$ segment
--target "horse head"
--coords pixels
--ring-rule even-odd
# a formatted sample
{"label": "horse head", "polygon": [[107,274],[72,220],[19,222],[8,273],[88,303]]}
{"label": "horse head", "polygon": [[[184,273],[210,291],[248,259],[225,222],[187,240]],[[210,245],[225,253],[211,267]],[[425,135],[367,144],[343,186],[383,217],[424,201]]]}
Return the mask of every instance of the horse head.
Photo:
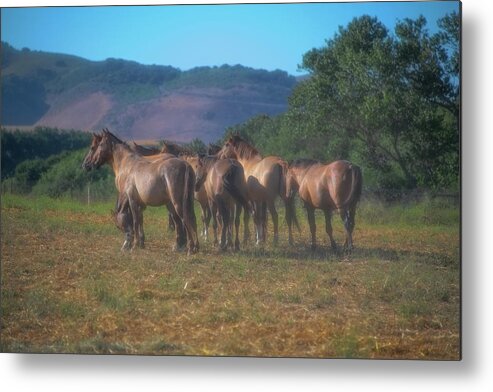
{"label": "horse head", "polygon": [[82,164],[82,168],[86,170],[90,170],[94,168],[99,168],[103,164],[109,161],[111,158],[113,146],[112,134],[106,129],[104,129],[101,135],[93,133],[93,136],[90,148]]}
{"label": "horse head", "polygon": [[196,177],[195,188],[195,192],[198,192],[206,180],[207,174],[206,166],[204,164],[201,157],[200,156],[192,167],[194,168],[195,173]]}
{"label": "horse head", "polygon": [[221,149],[217,152],[216,156],[220,159],[238,159],[238,157],[235,150],[236,145],[234,140],[232,136],[226,140],[226,141]]}

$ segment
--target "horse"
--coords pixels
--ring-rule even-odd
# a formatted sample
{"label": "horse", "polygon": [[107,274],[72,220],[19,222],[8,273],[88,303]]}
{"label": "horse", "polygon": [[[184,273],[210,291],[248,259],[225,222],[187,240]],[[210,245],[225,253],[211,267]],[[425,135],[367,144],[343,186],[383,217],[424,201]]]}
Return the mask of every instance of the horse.
{"label": "horse", "polygon": [[[279,195],[286,204],[285,178],[288,167],[287,163],[279,157],[275,156],[262,157],[258,150],[237,134],[228,138],[218,155],[220,158],[233,158],[238,160],[244,168],[245,176],[248,190],[254,209],[254,219],[256,227],[256,244],[265,243],[266,237],[266,210],[268,209],[272,218],[274,229],[274,235],[273,242],[276,246],[278,242],[278,215],[275,205],[275,201]],[[291,219],[291,215],[286,214],[287,219]],[[246,225],[245,229],[247,234],[248,229]]]}
{"label": "horse", "polygon": [[132,240],[127,238],[122,248],[126,250],[144,246],[143,211],[146,206],[155,206],[166,205],[174,220],[176,227],[176,241],[175,248],[178,249],[187,244],[188,254],[196,252],[199,246],[196,230],[196,220],[193,205],[193,193],[195,181],[195,174],[189,164],[177,158],[157,159],[149,160],[133,152],[129,146],[106,129],[104,129],[102,135],[93,134],[91,146],[82,164],[83,169],[88,170],[97,168],[106,163],[112,166],[115,176],[115,185],[121,196],[121,204],[125,205],[127,199],[133,222],[133,233],[135,241],[132,247]]}
{"label": "horse", "polygon": [[[316,240],[315,209],[323,210],[325,217],[326,231],[329,237],[332,249],[336,252],[337,246],[332,234],[331,217],[332,212],[338,210],[344,225],[346,237],[344,245],[344,249],[349,255],[353,248],[352,232],[354,231],[356,207],[362,193],[362,178],[361,169],[356,165],[344,160],[335,161],[329,164],[324,164],[319,161],[310,159],[297,159],[290,164],[286,180],[286,197],[292,202],[295,192],[298,192],[300,198],[303,202],[306,209],[311,235],[312,249],[316,249]],[[295,208],[291,207],[292,214]]]}
{"label": "horse", "polygon": [[[125,235],[126,243],[131,243],[133,236],[133,221],[128,200],[125,194],[119,194],[117,200],[115,209],[112,214],[116,227],[122,231]],[[175,158],[175,155],[167,153],[161,153],[160,150],[153,148],[148,148],[140,145],[134,142],[132,142],[129,146],[132,151],[142,156],[147,160],[151,161],[163,159]],[[175,225],[172,214],[168,212],[168,227],[171,232],[175,231]]]}
{"label": "horse", "polygon": [[243,168],[239,162],[233,159],[220,159],[214,156],[206,156],[198,158],[198,165],[196,175],[196,183],[195,187],[196,191],[202,188],[205,190],[213,217],[215,218],[213,222],[215,244],[217,244],[217,224],[219,223],[221,232],[220,249],[225,251],[228,246],[233,246],[232,238],[233,234],[232,224],[233,218],[235,223],[235,235],[234,250],[239,250],[240,246],[239,235],[239,228],[242,208],[245,210],[245,219],[251,212],[251,205],[249,199]]}

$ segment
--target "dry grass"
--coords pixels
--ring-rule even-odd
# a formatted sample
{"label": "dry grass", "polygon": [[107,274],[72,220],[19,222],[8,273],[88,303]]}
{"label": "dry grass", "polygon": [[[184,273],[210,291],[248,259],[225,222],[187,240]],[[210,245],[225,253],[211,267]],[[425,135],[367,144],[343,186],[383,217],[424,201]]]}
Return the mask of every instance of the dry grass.
{"label": "dry grass", "polygon": [[[343,260],[327,248],[322,224],[318,224],[322,245],[316,253],[309,250],[305,218],[300,216],[305,229],[293,248],[287,245],[284,224],[280,246],[258,249],[251,245],[236,254],[229,252],[221,253],[202,240],[200,253],[190,257],[171,251],[172,234],[167,232],[165,214],[162,209],[146,210],[147,248],[126,255],[119,251],[123,236],[113,226],[106,208],[69,207],[9,196],[2,199],[2,243],[1,352],[49,352],[308,357],[443,359],[460,359],[460,303],[459,226],[376,225],[358,221],[355,236],[356,249],[351,261]],[[336,238],[340,243],[343,236],[341,226],[335,217],[334,224]]]}

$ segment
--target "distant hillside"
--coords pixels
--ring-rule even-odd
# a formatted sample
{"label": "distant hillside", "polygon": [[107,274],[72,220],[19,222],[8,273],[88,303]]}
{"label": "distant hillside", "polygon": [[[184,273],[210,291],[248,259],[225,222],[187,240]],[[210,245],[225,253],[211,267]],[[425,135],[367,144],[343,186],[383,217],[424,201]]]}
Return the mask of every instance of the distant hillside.
{"label": "distant hillside", "polygon": [[242,122],[251,117],[260,114],[274,115],[283,112],[287,106],[287,99],[298,80],[283,71],[272,71],[258,70],[241,66],[199,67],[185,72],[170,66],[144,65],[130,61],[114,59],[96,62],[70,55],[49,53],[26,49],[18,50],[2,41],[2,92],[1,125],[36,126],[49,126],[61,128],[91,130],[107,127],[128,139],[158,139],[167,138],[179,141],[188,141],[196,137],[208,142],[219,138],[226,127]]}

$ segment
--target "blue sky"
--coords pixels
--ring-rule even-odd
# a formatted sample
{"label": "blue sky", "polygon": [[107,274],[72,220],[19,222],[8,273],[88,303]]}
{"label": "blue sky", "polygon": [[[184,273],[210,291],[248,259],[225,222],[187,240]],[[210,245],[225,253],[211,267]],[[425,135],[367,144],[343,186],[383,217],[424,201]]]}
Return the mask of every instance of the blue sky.
{"label": "blue sky", "polygon": [[1,23],[1,39],[19,49],[25,47],[35,50],[72,54],[92,60],[103,60],[110,57],[132,60],[145,64],[171,65],[185,70],[198,66],[209,66],[227,64],[237,64],[270,70],[281,69],[295,75],[303,54],[314,47],[320,47],[334,35],[340,25],[344,26],[355,17],[366,14],[377,17],[392,30],[398,19],[415,18],[421,14],[425,16],[430,30],[435,31],[437,20],[446,14],[458,9],[458,1],[434,1],[430,2],[389,2],[298,4],[158,6],[57,7],[33,8],[2,8]]}

